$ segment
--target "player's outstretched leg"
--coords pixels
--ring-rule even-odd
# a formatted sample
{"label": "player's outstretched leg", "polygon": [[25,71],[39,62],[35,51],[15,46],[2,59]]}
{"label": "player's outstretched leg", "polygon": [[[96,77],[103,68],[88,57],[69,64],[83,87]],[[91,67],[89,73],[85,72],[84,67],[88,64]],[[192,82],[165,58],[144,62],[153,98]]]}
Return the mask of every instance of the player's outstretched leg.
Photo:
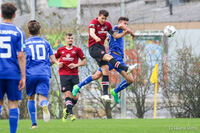
{"label": "player's outstretched leg", "polygon": [[46,123],[47,122],[50,120],[50,114],[48,108],[48,104],[49,104],[48,100],[42,100],[40,104],[43,110],[43,119]]}
{"label": "player's outstretched leg", "polygon": [[27,106],[29,113],[32,123],[31,129],[32,127],[32,129],[37,128],[36,115],[35,101],[33,100],[28,100]]}
{"label": "player's outstretched leg", "polygon": [[110,92],[112,96],[113,96],[116,103],[118,104],[119,102],[118,93],[122,90],[128,87],[130,84],[126,82],[128,81],[125,80],[121,82],[120,85],[114,90],[113,88]]}
{"label": "player's outstretched leg", "polygon": [[137,68],[137,64],[138,65],[136,62],[135,64],[128,67],[127,74],[130,74],[133,70],[133,69]]}
{"label": "player's outstretched leg", "polygon": [[103,57],[103,59],[107,61],[115,68],[123,70],[126,72],[127,72],[127,74],[131,73],[132,72],[135,67],[136,69],[137,64],[136,64],[129,66],[125,66],[115,59],[110,55],[109,54],[105,54]]}
{"label": "player's outstretched leg", "polygon": [[81,87],[91,82],[92,80],[93,82],[92,76],[90,76],[85,79],[85,80],[78,84],[73,86],[73,91],[72,92],[73,96],[76,96],[79,91]]}
{"label": "player's outstretched leg", "polygon": [[119,104],[119,100],[118,93],[115,92],[114,89],[111,89],[110,92],[111,95],[113,96],[116,103]]}

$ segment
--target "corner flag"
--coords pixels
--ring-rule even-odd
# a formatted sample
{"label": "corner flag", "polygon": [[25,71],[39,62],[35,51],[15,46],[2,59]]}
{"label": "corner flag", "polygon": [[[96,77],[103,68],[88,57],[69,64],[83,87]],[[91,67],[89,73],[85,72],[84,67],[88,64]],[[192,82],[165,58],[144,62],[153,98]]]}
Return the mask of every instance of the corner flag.
{"label": "corner flag", "polygon": [[150,80],[152,83],[157,83],[158,81],[158,64],[156,64],[151,75]]}
{"label": "corner flag", "polygon": [[156,64],[153,70],[152,74],[150,78],[150,81],[153,83],[155,83],[155,90],[154,103],[154,119],[156,119],[157,105],[157,95],[158,81],[158,64]]}

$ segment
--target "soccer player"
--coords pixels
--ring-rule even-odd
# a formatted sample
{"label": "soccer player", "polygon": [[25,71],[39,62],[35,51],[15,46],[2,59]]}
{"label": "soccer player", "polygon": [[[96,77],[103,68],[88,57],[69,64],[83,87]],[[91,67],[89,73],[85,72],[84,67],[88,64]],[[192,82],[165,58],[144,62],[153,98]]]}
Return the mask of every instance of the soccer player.
{"label": "soccer player", "polygon": [[26,46],[25,50],[26,54],[26,90],[28,97],[28,102],[27,106],[32,122],[32,128],[36,128],[37,126],[36,117],[35,98],[35,94],[39,95],[39,100],[40,104],[43,109],[43,118],[45,122],[48,122],[50,118],[50,114],[48,110],[48,103],[49,105],[48,99],[48,95],[50,84],[51,71],[50,66],[50,60],[60,66],[62,66],[62,64],[57,61],[54,54],[53,53],[51,46],[48,41],[44,40],[43,38],[39,37],[40,31],[40,27],[41,29],[40,23],[35,20],[32,20],[28,22],[28,28],[30,36],[31,37],[26,40]]}
{"label": "soccer player", "polygon": [[[120,38],[116,39],[112,36],[110,34],[109,39],[109,54],[115,59],[122,64],[122,65],[127,66],[123,60],[124,56],[124,39],[123,37],[125,34]],[[114,97],[116,103],[119,103],[118,92],[119,92],[127,87],[133,82],[134,82],[134,79],[123,70],[118,68],[114,68],[110,63],[109,65],[109,70],[110,72],[113,68],[114,69],[120,73],[125,79],[125,80],[120,83],[120,85],[114,90],[113,88],[110,92]],[[127,28],[129,19],[125,17],[120,17],[118,20],[118,24],[114,26],[113,31],[118,32],[116,33],[121,33],[126,30],[129,30],[129,32],[128,33],[132,35],[134,38],[134,36],[133,32],[132,32]],[[83,81],[77,85],[74,86],[74,88],[80,88],[85,85],[91,82],[91,81],[99,79],[103,75],[102,70],[100,67],[97,72],[94,75],[90,76]],[[136,67],[136,63],[134,66]]]}
{"label": "soccer player", "polygon": [[[118,69],[124,70],[125,72],[129,73],[133,70],[135,66],[125,66],[120,63],[120,62],[113,58],[113,56],[109,54],[106,54],[105,48],[104,46],[104,42],[107,36],[107,32],[115,39],[121,38],[121,37],[130,32],[130,30],[126,30],[120,33],[114,32],[110,23],[107,21],[106,20],[109,14],[108,11],[104,10],[100,10],[99,13],[98,17],[92,20],[89,25],[89,52],[91,56],[92,57],[96,60],[98,64],[102,71],[103,76],[102,78],[103,94],[102,99],[107,101],[111,100],[110,99],[108,95],[109,78],[108,76],[109,70],[108,63],[112,65],[114,67]],[[76,96],[80,88],[77,86],[75,86],[73,91],[73,95]]]}
{"label": "soccer player", "polygon": [[12,24],[14,20],[16,15],[15,13],[17,9],[12,3],[3,3],[1,6],[1,11],[2,23],[0,23],[0,116],[2,113],[3,98],[5,93],[7,94],[9,109],[9,117],[10,133],[16,133],[18,125],[19,118],[19,114],[18,101],[22,99],[22,94],[21,90],[24,89],[25,85],[26,78],[25,75],[25,58],[23,50],[23,46],[25,42],[25,35],[23,31],[14,25]]}
{"label": "soccer player", "polygon": [[[65,38],[66,46],[64,46],[58,49],[56,55],[55,53],[56,58],[57,58],[61,59],[58,61],[63,62],[63,67],[59,69],[59,73],[60,77],[62,92],[64,93],[65,101],[66,108],[63,109],[63,119],[62,117],[63,122],[65,122],[69,114],[71,120],[73,121],[77,118],[73,114],[72,108],[76,103],[78,99],[78,97],[79,93],[76,97],[73,97],[72,94],[73,86],[79,83],[78,71],[78,67],[86,65],[86,60],[84,55],[81,49],[73,45],[73,43],[74,39],[72,34],[71,33],[67,33]],[[81,59],[81,60],[79,63],[78,60]]]}

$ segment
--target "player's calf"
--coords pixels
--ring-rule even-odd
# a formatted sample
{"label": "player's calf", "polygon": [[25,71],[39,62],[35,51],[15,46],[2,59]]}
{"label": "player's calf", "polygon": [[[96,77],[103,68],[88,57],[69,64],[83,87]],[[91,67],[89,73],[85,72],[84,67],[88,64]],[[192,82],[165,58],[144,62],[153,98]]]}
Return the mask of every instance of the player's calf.
{"label": "player's calf", "polygon": [[32,123],[32,127],[30,128],[34,128],[35,125],[37,125],[36,120],[36,114],[35,101],[33,100],[28,100],[27,106],[29,113]]}
{"label": "player's calf", "polygon": [[0,104],[0,115],[1,117],[2,113],[3,108]]}

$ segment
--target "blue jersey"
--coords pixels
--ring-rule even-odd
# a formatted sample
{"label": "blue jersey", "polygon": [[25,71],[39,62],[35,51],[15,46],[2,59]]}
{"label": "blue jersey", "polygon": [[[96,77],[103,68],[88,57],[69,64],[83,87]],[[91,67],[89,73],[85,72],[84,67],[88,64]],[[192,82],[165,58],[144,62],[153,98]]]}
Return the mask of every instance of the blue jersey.
{"label": "blue jersey", "polygon": [[12,24],[8,23],[0,23],[0,79],[15,79],[17,80],[21,79],[21,72],[19,66],[18,60],[17,58],[18,52],[22,52],[23,50],[23,46],[25,42],[25,35],[23,31],[17,27]]}
{"label": "blue jersey", "polygon": [[49,56],[53,55],[53,52],[51,46],[47,41],[43,39],[38,36],[33,36],[27,39],[25,44],[26,44],[25,50],[26,54],[26,76],[51,76],[50,61]]}
{"label": "blue jersey", "polygon": [[[124,55],[124,38],[122,37],[118,39],[116,39],[110,35],[109,38],[110,38],[109,41],[109,52],[116,52],[122,56],[123,59]],[[118,29],[117,26],[119,25],[115,25],[113,28],[114,31],[118,33],[122,33],[124,31],[122,29]]]}

